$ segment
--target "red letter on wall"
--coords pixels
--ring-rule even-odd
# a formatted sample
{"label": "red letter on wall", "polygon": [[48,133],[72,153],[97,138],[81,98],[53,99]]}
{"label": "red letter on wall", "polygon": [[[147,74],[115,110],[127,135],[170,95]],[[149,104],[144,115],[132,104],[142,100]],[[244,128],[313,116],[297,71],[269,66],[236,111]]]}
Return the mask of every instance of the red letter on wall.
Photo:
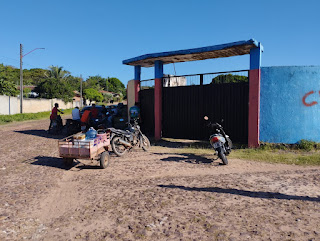
{"label": "red letter on wall", "polygon": [[314,92],[315,91],[311,91],[306,94],[304,96],[302,100],[303,104],[308,107],[312,106],[317,104],[317,102],[315,101],[308,103],[307,104],[306,99],[310,94],[311,96]]}

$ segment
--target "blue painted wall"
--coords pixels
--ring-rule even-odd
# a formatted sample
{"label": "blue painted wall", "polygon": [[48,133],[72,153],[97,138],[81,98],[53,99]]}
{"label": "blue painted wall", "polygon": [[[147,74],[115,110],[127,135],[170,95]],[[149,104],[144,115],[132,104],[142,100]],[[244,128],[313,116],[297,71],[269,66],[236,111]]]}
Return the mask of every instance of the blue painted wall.
{"label": "blue painted wall", "polygon": [[296,143],[302,139],[310,140],[320,142],[320,66],[291,66],[287,67],[261,67],[260,115],[260,141],[275,143]]}

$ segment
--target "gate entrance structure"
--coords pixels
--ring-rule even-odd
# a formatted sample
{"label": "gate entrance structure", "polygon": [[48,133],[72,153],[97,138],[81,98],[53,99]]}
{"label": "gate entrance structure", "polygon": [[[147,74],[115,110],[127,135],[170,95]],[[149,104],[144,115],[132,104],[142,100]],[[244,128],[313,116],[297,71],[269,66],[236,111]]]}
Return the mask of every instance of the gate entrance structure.
{"label": "gate entrance structure", "polygon": [[[241,129],[245,131],[247,135],[239,134],[239,140],[247,137],[248,146],[255,147],[259,146],[260,84],[260,77],[261,55],[263,51],[262,44],[253,39],[246,41],[241,41],[225,44],[185,50],[148,54],[129,59],[123,61],[123,64],[135,66],[134,83],[135,102],[139,102],[139,91],[141,91],[141,117],[144,124],[147,113],[153,112],[148,123],[152,123],[154,132],[155,139],[159,140],[163,135],[166,136],[197,139],[191,136],[186,136],[174,126],[180,122],[180,126],[186,124],[183,132],[195,133],[199,136],[207,134],[197,130],[199,127],[203,128],[203,122],[200,122],[204,114],[214,113],[214,120],[224,119],[227,131],[234,129],[233,131],[229,132],[230,136]],[[167,78],[163,73],[163,65],[171,63],[183,62],[216,58],[236,56],[250,54],[250,58],[249,83],[214,85],[216,84],[204,85],[200,78],[200,86],[164,87],[164,83]],[[140,89],[141,83],[141,67],[151,67],[154,66],[155,70],[154,89],[144,90]],[[238,104],[243,103],[242,107],[239,107],[237,112],[233,115],[234,111],[229,111],[233,104]],[[200,121],[198,125],[190,125],[190,116]],[[180,120],[174,124],[169,120],[177,117]],[[241,126],[236,126],[232,123],[240,122],[242,122]],[[146,103],[153,105],[148,107]],[[246,121],[243,121],[243,115]],[[149,91],[149,95],[145,92]]]}

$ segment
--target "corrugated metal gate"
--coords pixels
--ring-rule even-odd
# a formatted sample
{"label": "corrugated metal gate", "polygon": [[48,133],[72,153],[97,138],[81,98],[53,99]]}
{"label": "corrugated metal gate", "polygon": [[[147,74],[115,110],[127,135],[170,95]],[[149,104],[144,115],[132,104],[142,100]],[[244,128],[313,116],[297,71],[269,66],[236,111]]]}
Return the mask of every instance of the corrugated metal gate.
{"label": "corrugated metal gate", "polygon": [[154,90],[153,88],[151,89],[147,89],[141,90],[139,91],[140,107],[141,127],[142,132],[148,135],[149,135],[153,136],[154,134],[154,107]]}
{"label": "corrugated metal gate", "polygon": [[[198,86],[163,87],[163,115],[162,136],[165,137],[187,139],[207,139],[211,131],[206,126],[203,118],[206,114],[210,120],[219,122],[224,128],[227,133],[234,142],[243,143],[247,143],[248,135],[248,96],[249,92],[248,83],[232,83],[228,84],[214,84]],[[223,118],[223,123],[220,122]]]}
{"label": "corrugated metal gate", "polygon": [[[201,140],[208,138],[211,132],[206,126],[203,118],[206,114],[210,120],[219,122],[224,128],[227,134],[229,134],[233,142],[242,143],[247,143],[248,137],[248,107],[249,85],[247,81],[242,83],[213,84],[170,87],[163,87],[162,94],[163,103],[162,104],[163,111],[162,116],[162,137]],[[145,89],[140,91],[141,127],[143,132],[150,135],[154,135],[154,89]],[[223,123],[220,122],[223,118]]]}

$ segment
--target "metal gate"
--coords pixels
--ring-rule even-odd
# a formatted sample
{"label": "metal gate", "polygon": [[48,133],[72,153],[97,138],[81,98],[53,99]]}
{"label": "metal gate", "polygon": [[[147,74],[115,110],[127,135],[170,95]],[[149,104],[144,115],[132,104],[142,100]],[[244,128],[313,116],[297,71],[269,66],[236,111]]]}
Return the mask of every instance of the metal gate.
{"label": "metal gate", "polygon": [[[247,80],[239,83],[223,83],[224,76],[219,73],[197,75],[197,80],[194,75],[184,76],[186,86],[176,86],[174,87],[166,82],[168,77],[164,78],[164,86],[162,90],[162,137],[203,140],[208,138],[211,130],[207,128],[203,118],[206,114],[211,121],[216,121],[222,124],[227,134],[229,134],[233,142],[242,143],[247,143],[248,137],[248,111],[249,85]],[[153,83],[147,84],[148,81],[140,83],[147,85],[147,89],[143,89],[139,92],[141,115],[141,127],[143,132],[150,135],[154,136],[154,94]],[[220,83],[212,83],[213,77],[219,75],[215,80]],[[232,71],[238,73],[239,71]]]}
{"label": "metal gate", "polygon": [[153,88],[149,89],[139,90],[140,107],[141,127],[142,132],[148,135],[153,136],[154,136],[154,109],[154,89]]}
{"label": "metal gate", "polygon": [[223,125],[224,129],[234,142],[243,143],[247,143],[248,135],[248,96],[249,92],[248,83],[232,83],[228,84],[215,84],[195,86],[167,87],[163,87],[163,113],[162,136],[165,137],[187,139],[208,139],[210,131],[206,126],[203,118],[206,114],[211,121],[216,121]]}

